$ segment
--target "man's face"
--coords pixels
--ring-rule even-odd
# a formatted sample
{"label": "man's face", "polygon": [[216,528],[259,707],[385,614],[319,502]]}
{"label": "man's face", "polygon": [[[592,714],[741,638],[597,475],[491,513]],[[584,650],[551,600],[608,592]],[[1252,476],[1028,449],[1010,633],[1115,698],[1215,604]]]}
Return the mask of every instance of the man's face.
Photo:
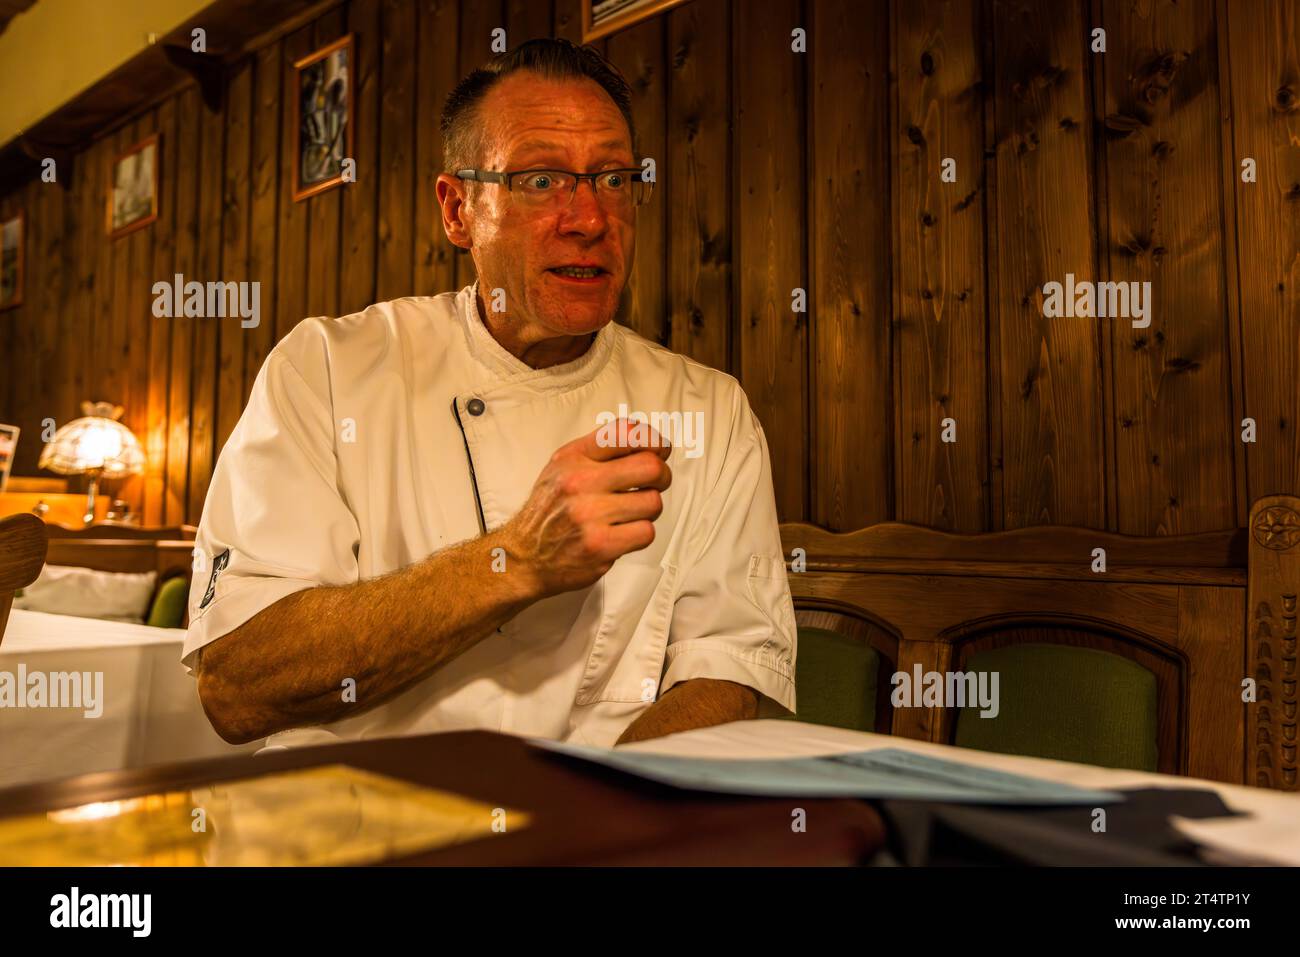
{"label": "man's face", "polygon": [[[448,220],[444,199],[444,219],[451,241],[472,251],[485,303],[492,304],[492,289],[505,289],[508,321],[529,341],[593,333],[613,319],[627,278],[634,242],[634,216],[632,208],[598,200],[590,181],[583,181],[569,203],[542,210],[515,197],[504,185],[474,184],[458,210],[463,235]],[[599,85],[589,79],[549,79],[526,71],[507,76],[485,96],[477,111],[483,146],[479,168],[496,171],[552,168],[580,172],[635,167],[627,124],[617,107]],[[598,268],[595,278],[568,277],[555,270],[572,266]]]}

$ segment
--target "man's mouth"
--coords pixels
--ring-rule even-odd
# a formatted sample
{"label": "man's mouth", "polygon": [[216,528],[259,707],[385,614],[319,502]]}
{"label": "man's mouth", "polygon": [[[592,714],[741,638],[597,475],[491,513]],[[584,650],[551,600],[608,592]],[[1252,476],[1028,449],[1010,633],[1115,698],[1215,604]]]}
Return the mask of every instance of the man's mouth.
{"label": "man's mouth", "polygon": [[608,275],[608,271],[598,266],[580,265],[576,266],[566,266],[552,267],[547,271],[559,277],[576,280],[594,280]]}

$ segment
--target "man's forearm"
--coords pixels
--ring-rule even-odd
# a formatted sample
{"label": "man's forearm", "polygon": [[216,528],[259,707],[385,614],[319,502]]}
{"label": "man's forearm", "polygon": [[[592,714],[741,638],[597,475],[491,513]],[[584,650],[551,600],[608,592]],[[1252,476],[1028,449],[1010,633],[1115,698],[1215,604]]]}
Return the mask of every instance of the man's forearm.
{"label": "man's forearm", "polygon": [[696,678],[675,685],[629,725],[617,742],[621,744],[658,737],[690,729],[755,718],[758,712],[758,693],[747,686],[725,680]]}
{"label": "man's forearm", "polygon": [[[357,714],[400,693],[484,638],[541,597],[535,582],[515,564],[504,539],[491,534],[444,550],[390,575],[345,586],[320,586],[289,595],[203,649],[197,670],[199,693],[210,721],[225,740],[240,743],[291,727],[327,723]],[[493,548],[506,547],[506,572],[492,572]],[[344,680],[355,680],[355,702],[344,700]]]}

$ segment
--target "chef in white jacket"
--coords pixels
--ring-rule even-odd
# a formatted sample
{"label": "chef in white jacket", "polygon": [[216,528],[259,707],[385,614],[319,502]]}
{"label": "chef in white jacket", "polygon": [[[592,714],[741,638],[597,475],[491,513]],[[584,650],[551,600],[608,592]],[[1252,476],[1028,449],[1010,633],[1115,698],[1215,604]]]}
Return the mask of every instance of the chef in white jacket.
{"label": "chef in white jacket", "polygon": [[633,157],[629,91],[621,76],[596,54],[555,39],[528,42],[465,78],[449,98],[442,120],[447,170],[436,183],[444,230],[473,259],[479,280],[458,292],[379,303],[349,317],[306,319],[276,346],[258,375],[247,407],[217,462],[200,524],[184,654],[213,727],[228,740],[294,744],[474,728],[608,746],[696,727],[794,711],[795,628],[763,431],[736,380],[639,337],[613,321],[631,261],[636,207],[650,200],[652,186]]}

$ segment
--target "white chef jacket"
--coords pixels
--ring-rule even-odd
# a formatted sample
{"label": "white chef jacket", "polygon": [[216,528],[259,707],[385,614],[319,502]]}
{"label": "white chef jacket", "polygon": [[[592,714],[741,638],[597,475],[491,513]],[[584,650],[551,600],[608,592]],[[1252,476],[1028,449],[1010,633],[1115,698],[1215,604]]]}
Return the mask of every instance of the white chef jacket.
{"label": "white chef jacket", "polygon": [[795,622],[778,529],[767,443],[736,379],[647,341],[614,322],[601,328],[585,355],[567,364],[535,371],[499,345],[478,316],[475,284],[455,293],[382,302],[348,317],[306,319],[275,347],[257,376],[248,404],[217,462],[196,537],[201,569],[193,577],[183,661],[192,672],[194,653],[290,593],[317,586],[340,586],[383,575],[502,525],[519,510],[553,451],[621,411],[703,413],[702,451],[689,458],[679,440],[669,456],[673,477],[651,547],[622,556],[594,586],[542,600],[399,696],[330,725],[272,735],[269,745],[295,744],[474,728],[608,746],[662,693],[687,678],[727,679],[758,690],[764,716],[794,711]]}

